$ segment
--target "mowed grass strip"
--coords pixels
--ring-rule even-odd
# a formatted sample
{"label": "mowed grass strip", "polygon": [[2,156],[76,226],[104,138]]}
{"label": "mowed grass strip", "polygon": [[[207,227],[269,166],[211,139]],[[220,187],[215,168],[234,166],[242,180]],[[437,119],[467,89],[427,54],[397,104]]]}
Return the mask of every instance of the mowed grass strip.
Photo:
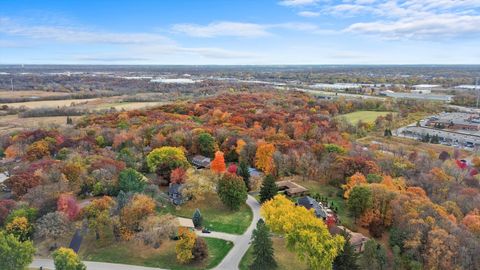
{"label": "mowed grass strip", "polygon": [[243,234],[251,223],[253,216],[251,209],[244,203],[238,211],[232,211],[225,207],[216,194],[209,194],[203,201],[197,202],[189,201],[178,207],[170,206],[161,210],[161,212],[168,212],[174,215],[191,219],[197,207],[199,209],[203,217],[203,226],[208,228],[209,230],[234,234]]}
{"label": "mowed grass strip", "polygon": [[185,270],[188,269],[209,269],[214,267],[220,263],[233,246],[233,243],[224,240],[211,238],[204,238],[208,246],[209,258],[205,262],[199,263],[196,262],[184,265],[178,263],[176,259],[175,248],[176,241],[167,240],[157,249],[152,248],[135,244],[131,242],[111,242],[107,245],[98,246],[95,242],[90,248],[82,249],[82,260],[114,263],[171,269]]}
{"label": "mowed grass strip", "polygon": [[353,124],[357,124],[360,120],[363,122],[370,123],[374,123],[378,116],[385,116],[390,113],[392,113],[393,112],[383,111],[358,111],[350,113],[337,116],[340,117],[345,117],[349,123]]}

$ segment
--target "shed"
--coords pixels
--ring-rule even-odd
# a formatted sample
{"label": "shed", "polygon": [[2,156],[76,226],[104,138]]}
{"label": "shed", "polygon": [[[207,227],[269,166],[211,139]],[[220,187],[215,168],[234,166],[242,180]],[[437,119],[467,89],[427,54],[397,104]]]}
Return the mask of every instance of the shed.
{"label": "shed", "polygon": [[177,217],[178,223],[180,228],[181,227],[188,228],[190,229],[194,229],[194,225],[192,219],[180,217]]}

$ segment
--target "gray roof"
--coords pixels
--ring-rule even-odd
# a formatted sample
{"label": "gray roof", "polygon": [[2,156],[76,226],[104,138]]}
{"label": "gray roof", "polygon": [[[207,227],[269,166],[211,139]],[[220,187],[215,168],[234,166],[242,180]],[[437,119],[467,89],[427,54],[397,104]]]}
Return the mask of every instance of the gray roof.
{"label": "gray roof", "polygon": [[309,196],[304,196],[298,200],[298,204],[303,206],[308,209],[309,209],[313,208],[315,213],[317,217],[326,218],[327,218],[327,214],[326,212],[319,202]]}
{"label": "gray roof", "polygon": [[211,159],[207,157],[200,155],[195,155],[191,160],[191,162],[195,165],[199,167],[208,167],[210,165]]}

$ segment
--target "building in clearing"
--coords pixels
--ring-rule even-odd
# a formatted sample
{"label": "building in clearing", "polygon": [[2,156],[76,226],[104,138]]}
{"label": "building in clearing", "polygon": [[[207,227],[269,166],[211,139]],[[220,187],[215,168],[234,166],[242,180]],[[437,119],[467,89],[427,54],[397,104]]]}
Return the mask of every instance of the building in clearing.
{"label": "building in clearing", "polygon": [[278,186],[279,191],[284,191],[286,195],[291,196],[289,197],[298,196],[303,196],[308,194],[309,193],[308,189],[296,183],[289,181],[278,181],[280,182],[276,182],[277,188]]}
{"label": "building in clearing", "polygon": [[196,155],[191,159],[191,163],[198,169],[204,168],[208,168],[210,167],[211,159],[207,157],[200,155]]}
{"label": "building in clearing", "polygon": [[332,226],[328,228],[330,229],[329,230],[332,235],[337,235],[342,233],[342,231],[345,231],[350,237],[349,241],[356,253],[363,252],[365,247],[365,243],[370,239],[362,234],[357,232],[354,232],[342,226]]}
{"label": "building in clearing", "polygon": [[189,229],[194,230],[194,225],[192,219],[180,217],[177,217],[177,219],[179,227],[181,227]]}

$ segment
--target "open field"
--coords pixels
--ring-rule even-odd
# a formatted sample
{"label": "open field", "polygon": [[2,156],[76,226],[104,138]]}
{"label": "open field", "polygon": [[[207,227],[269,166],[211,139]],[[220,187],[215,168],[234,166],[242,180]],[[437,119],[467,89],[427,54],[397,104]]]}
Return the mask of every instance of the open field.
{"label": "open field", "polygon": [[[272,236],[273,247],[274,249],[274,255],[279,268],[276,269],[283,270],[289,270],[293,269],[298,270],[307,270],[308,268],[306,264],[298,259],[295,254],[287,249],[286,246],[285,239],[280,237]],[[250,265],[253,260],[253,248],[251,245],[250,247],[240,263],[239,268],[241,270],[248,270]]]}
{"label": "open field", "polygon": [[92,241],[87,245],[83,245],[79,253],[83,260],[115,263],[155,267],[169,269],[208,269],[217,265],[226,255],[233,246],[233,243],[219,239],[209,238],[204,238],[208,246],[209,256],[208,261],[201,263],[195,263],[184,265],[180,264],[176,261],[175,246],[176,242],[170,240],[163,242],[161,246],[157,249],[139,245],[129,242],[117,242],[109,241],[107,245],[102,241]]}
{"label": "open field", "polygon": [[176,207],[170,206],[160,211],[165,212],[169,212],[174,215],[188,218],[192,218],[194,211],[198,208],[202,214],[203,218],[203,226],[213,231],[237,234],[242,234],[247,229],[251,222],[252,218],[252,211],[245,203],[241,207],[239,211],[231,211],[225,207],[216,195],[206,196],[205,201],[197,202],[193,202],[191,201],[187,202],[183,205]]}
{"label": "open field", "polygon": [[14,97],[19,98],[28,98],[37,97],[58,96],[65,96],[70,94],[71,93],[61,92],[51,92],[36,90],[14,90],[13,92],[10,90],[0,89],[0,98],[10,98]]}
{"label": "open field", "polygon": [[[66,126],[66,116],[39,117],[21,118],[16,115],[8,115],[6,116],[0,116],[0,134],[11,132],[17,130],[31,128],[48,127],[53,125]],[[74,121],[80,118],[80,115],[71,117]]]}
{"label": "open field", "polygon": [[97,100],[97,98],[92,98],[94,99],[74,99],[58,100],[36,101],[23,102],[9,103],[0,104],[0,106],[5,105],[9,106],[10,107],[19,107],[24,106],[31,109],[37,108],[41,108],[56,107],[70,106],[73,104],[80,104]]}
{"label": "open field", "polygon": [[115,102],[113,103],[104,103],[100,105],[96,106],[94,110],[98,110],[114,108],[118,110],[132,110],[141,109],[158,106],[165,104],[165,102]]}
{"label": "open field", "polygon": [[358,123],[361,119],[362,122],[368,123],[372,123],[380,116],[385,116],[390,113],[392,113],[393,112],[383,111],[356,111],[356,112],[340,115],[337,117],[345,117],[349,123],[354,124]]}

